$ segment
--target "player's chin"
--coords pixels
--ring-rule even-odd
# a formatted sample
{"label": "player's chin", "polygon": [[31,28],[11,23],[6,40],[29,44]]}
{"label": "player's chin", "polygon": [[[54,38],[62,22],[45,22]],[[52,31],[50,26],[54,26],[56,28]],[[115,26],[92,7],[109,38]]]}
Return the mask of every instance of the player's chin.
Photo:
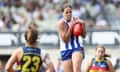
{"label": "player's chin", "polygon": [[70,15],[68,18],[67,16],[67,20],[71,20],[71,19]]}

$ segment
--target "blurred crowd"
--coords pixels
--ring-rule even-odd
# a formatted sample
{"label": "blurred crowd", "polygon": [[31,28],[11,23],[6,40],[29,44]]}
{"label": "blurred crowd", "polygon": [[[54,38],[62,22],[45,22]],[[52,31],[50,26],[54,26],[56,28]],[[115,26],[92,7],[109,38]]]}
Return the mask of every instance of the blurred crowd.
{"label": "blurred crowd", "polygon": [[40,27],[40,31],[47,30],[52,31],[56,31],[57,29],[57,22],[61,17],[62,19],[61,7],[63,4],[68,2],[72,4],[73,8],[73,17],[76,16],[77,16],[82,19],[85,20],[87,29],[118,29],[116,30],[120,29],[120,9],[120,1],[118,0],[0,0],[0,32],[4,32],[9,31],[13,32],[20,31],[25,31],[26,28],[30,22],[34,22]]}

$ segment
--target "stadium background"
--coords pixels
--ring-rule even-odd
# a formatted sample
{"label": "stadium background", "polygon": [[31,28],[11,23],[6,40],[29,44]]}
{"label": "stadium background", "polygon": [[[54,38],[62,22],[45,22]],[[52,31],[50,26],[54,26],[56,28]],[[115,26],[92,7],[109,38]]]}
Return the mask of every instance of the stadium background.
{"label": "stadium background", "polygon": [[[95,46],[98,44],[104,44],[107,50],[107,53],[109,53],[113,56],[110,58],[113,64],[114,65],[115,65],[116,59],[119,57],[120,53],[119,45],[120,43],[120,1],[118,0],[0,0],[0,60],[1,60],[3,64],[3,68],[1,68],[0,69],[4,70],[4,66],[9,57],[14,50],[22,45],[24,45],[24,32],[29,24],[31,22],[32,22],[36,23],[39,27],[40,34],[39,42],[39,47],[46,50],[49,54],[50,53],[52,60],[55,66],[56,66],[56,61],[59,56],[60,58],[59,51],[59,38],[57,32],[57,23],[60,18],[62,18],[62,14],[60,11],[61,7],[63,3],[68,2],[72,4],[73,8],[73,16],[77,16],[82,19],[85,20],[86,23],[87,35],[86,39],[82,41],[84,43],[85,47],[85,58],[83,62],[82,67],[83,72],[84,72],[85,65],[87,61],[94,57],[95,50]],[[0,66],[1,67],[1,63]]]}

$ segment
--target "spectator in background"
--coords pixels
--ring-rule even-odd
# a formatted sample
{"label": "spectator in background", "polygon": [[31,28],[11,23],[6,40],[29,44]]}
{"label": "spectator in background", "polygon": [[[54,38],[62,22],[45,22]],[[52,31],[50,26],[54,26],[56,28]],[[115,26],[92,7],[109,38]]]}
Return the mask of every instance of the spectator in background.
{"label": "spectator in background", "polygon": [[73,4],[73,8],[72,15],[73,17],[78,16],[80,19],[81,14],[80,7],[80,3],[74,2]]}
{"label": "spectator in background", "polygon": [[5,17],[3,11],[0,11],[0,31],[4,31],[6,27],[5,24]]}
{"label": "spectator in background", "polygon": [[92,29],[94,29],[95,25],[95,19],[89,18],[86,22],[86,28],[87,30]]}
{"label": "spectator in background", "polygon": [[105,14],[110,13],[116,10],[115,4],[114,4],[112,0],[103,0],[101,3],[102,8],[103,7]]}
{"label": "spectator in background", "polygon": [[119,27],[120,21],[120,13],[119,15],[120,11],[120,2],[117,3],[113,5],[116,6],[115,10],[108,12],[110,11],[106,12],[105,10],[106,14],[105,12],[106,16],[106,17],[111,27],[111,29],[118,30],[116,29],[120,29],[120,25]]}
{"label": "spectator in background", "polygon": [[73,13],[72,11],[73,14],[72,15],[73,17],[78,16],[80,19],[83,15],[84,13],[85,15],[86,9],[85,10],[84,6],[82,6],[80,2],[78,2],[75,0],[74,0],[73,5]]}
{"label": "spectator in background", "polygon": [[92,2],[87,2],[85,6],[86,8],[90,14],[91,18],[96,18],[98,14],[99,14],[101,10],[101,6],[99,2],[96,0],[92,0]]}
{"label": "spectator in background", "polygon": [[96,19],[95,29],[99,29],[97,30],[104,29],[109,29],[110,27],[110,26],[107,21],[106,19],[105,21],[105,17],[104,19],[103,14],[99,15]]}
{"label": "spectator in background", "polygon": [[116,63],[114,68],[116,72],[120,72],[120,58],[119,56],[116,60]]}
{"label": "spectator in background", "polygon": [[35,6],[35,2],[31,1],[29,1],[25,3],[26,15],[26,19],[29,19],[31,21],[32,20],[33,22],[34,18]]}
{"label": "spectator in background", "polygon": [[[110,26],[112,29],[120,29],[119,22],[120,24],[119,18],[120,20],[120,5],[119,7],[120,1],[118,0],[1,0],[0,3],[0,9],[3,13],[4,19],[0,20],[0,30],[3,31],[25,31],[25,29],[29,24],[31,21],[35,20],[35,23],[39,25],[40,28],[41,26],[41,30],[45,30],[49,29],[56,30],[56,28],[57,18],[59,19],[63,18],[62,13],[60,11],[61,5],[65,2],[70,2],[72,4],[73,8],[73,16],[79,16],[81,19],[92,22],[91,18],[95,20],[97,21],[95,26],[95,24],[91,24],[88,22],[89,23],[88,25],[89,29],[93,29],[95,27],[101,29],[104,28],[106,29],[107,27],[109,30]],[[103,11],[103,16],[105,16],[105,19],[99,19],[96,20],[100,15],[100,12]],[[49,22],[53,22],[49,28],[48,28],[46,24],[51,23]],[[10,11],[11,13],[11,14],[9,13]],[[55,16],[57,16],[58,13],[58,17]]]}

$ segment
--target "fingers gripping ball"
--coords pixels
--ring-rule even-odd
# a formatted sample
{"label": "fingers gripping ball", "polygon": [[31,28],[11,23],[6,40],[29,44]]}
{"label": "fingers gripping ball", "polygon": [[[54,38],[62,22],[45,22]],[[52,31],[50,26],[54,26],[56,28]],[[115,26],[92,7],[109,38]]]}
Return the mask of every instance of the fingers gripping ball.
{"label": "fingers gripping ball", "polygon": [[83,30],[83,26],[82,25],[84,24],[80,23],[82,24],[76,23],[78,24],[74,24],[73,29],[73,35],[77,37],[81,35]]}

